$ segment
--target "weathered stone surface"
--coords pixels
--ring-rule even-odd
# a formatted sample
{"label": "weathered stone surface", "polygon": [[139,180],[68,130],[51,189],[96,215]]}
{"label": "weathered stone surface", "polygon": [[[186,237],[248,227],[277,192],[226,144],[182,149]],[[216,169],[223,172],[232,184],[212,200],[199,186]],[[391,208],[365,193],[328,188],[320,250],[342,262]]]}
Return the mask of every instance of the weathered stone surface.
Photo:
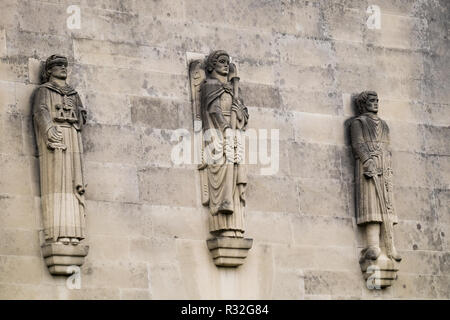
{"label": "weathered stone surface", "polygon": [[279,243],[287,244],[292,243],[292,236],[291,225],[289,219],[289,214],[275,212],[253,211],[247,213],[247,222],[248,220],[246,236],[247,235],[252,238],[256,239],[260,242]]}
{"label": "weathered stone surface", "polygon": [[340,162],[338,150],[334,145],[324,145],[301,142],[301,143],[294,142],[289,147],[290,152],[290,166],[292,175],[303,178],[326,179],[339,179],[341,174],[340,171]]}
{"label": "weathered stone surface", "polygon": [[450,225],[450,190],[448,189],[437,189],[439,190],[435,190],[435,209],[441,223],[446,223],[444,224]]}
{"label": "weathered stone surface", "polygon": [[320,250],[317,250],[317,245],[308,245],[282,246],[278,244],[274,246],[274,260],[276,268],[287,268],[293,270],[335,270],[333,271],[346,270],[359,271],[358,265],[354,263],[357,258],[357,250],[353,247],[343,247],[331,246],[327,247],[321,246]]}
{"label": "weathered stone surface", "polygon": [[152,98],[130,97],[131,113],[131,120],[133,125],[140,126],[163,129],[170,129],[174,130],[180,128],[179,113],[180,110],[184,110],[181,106],[182,102],[178,100]]}
{"label": "weathered stone surface", "polygon": [[0,255],[4,255],[6,256],[10,255],[25,256],[36,256],[40,254],[39,249],[39,241],[38,234],[37,230],[6,229],[6,227],[2,232],[2,241],[0,244]]}
{"label": "weathered stone surface", "polygon": [[417,49],[422,48],[422,38],[426,36],[425,32],[426,28],[426,21],[421,19],[396,15],[385,14],[382,11],[381,16],[382,25],[380,30],[370,30],[366,32],[367,42],[376,45],[390,48],[411,49]]}
{"label": "weathered stone surface", "polygon": [[113,93],[109,94],[89,91],[85,93],[85,106],[89,111],[88,123],[104,124],[109,125],[120,125],[122,126],[131,125],[131,109],[127,97],[122,95]]}
{"label": "weathered stone surface", "polygon": [[[429,222],[434,222],[438,218],[433,209],[433,193],[432,189],[418,187],[398,186],[394,186],[395,190],[395,195],[394,199],[397,213],[400,219],[409,220],[415,220]],[[439,206],[440,209],[445,208],[445,206]]]}
{"label": "weathered stone surface", "polygon": [[5,29],[0,29],[0,58],[2,58],[6,56],[7,55],[6,38],[6,33]]}
{"label": "weathered stone surface", "polygon": [[357,42],[362,42],[363,38],[363,33],[364,23],[366,19],[365,12],[356,8],[347,7],[341,4],[335,4],[329,3],[324,12],[326,20],[329,26],[329,33],[332,38],[340,41]]}
{"label": "weathered stone surface", "polygon": [[[346,246],[351,247],[355,245],[353,225],[350,218],[338,218],[317,216],[295,215],[291,215],[291,221],[293,228],[294,244],[299,245],[334,246]],[[313,230],[319,227],[322,232],[318,233]],[[325,237],[322,235],[324,234],[328,235]]]}
{"label": "weathered stone surface", "polygon": [[148,300],[152,298],[151,294],[149,290],[135,289],[120,289],[120,299],[123,300]]}
{"label": "weathered stone surface", "polygon": [[403,258],[400,269],[402,273],[411,273],[425,275],[439,275],[440,272],[444,273],[446,266],[446,260],[449,257],[436,251],[427,251],[419,250],[411,251],[407,251],[402,251],[401,254]]}
{"label": "weathered stone surface", "polygon": [[[282,102],[282,105],[286,110],[291,111],[303,112],[313,114],[319,113],[320,114],[324,114],[337,115],[342,114],[342,103],[336,102],[337,98],[337,94],[334,92],[312,91],[314,92],[300,91],[299,88],[294,89],[290,89],[280,89],[280,93]],[[300,94],[301,99],[297,98]]]}
{"label": "weathered stone surface", "polygon": [[173,238],[134,238],[130,239],[129,245],[130,249],[130,257],[132,261],[146,262],[154,264],[159,263],[169,263],[175,259],[176,252],[175,249],[176,243],[175,245],[176,240],[172,237]]}
{"label": "weathered stone surface", "polygon": [[434,276],[424,275],[410,275],[399,272],[397,281],[393,289],[393,299],[402,299],[406,298],[411,299],[411,298],[420,299],[426,298],[431,299],[437,299],[438,297],[436,290],[436,282],[439,278]]}
{"label": "weathered stone surface", "polygon": [[83,130],[83,136],[86,137],[83,142],[85,157],[86,161],[100,162],[103,161],[113,163],[120,163],[129,165],[136,164],[138,155],[140,154],[140,132],[139,128],[120,126],[102,125],[99,124],[95,125],[87,125]]}
{"label": "weathered stone surface", "polygon": [[398,249],[403,250],[423,250],[442,251],[442,243],[439,232],[440,231],[439,226],[435,223],[431,223],[416,221],[410,221],[404,220],[395,227],[395,238],[398,245]]}
{"label": "weathered stone surface", "polygon": [[0,258],[0,270],[3,270],[0,274],[0,282],[5,283],[24,284],[35,285],[40,283],[42,277],[42,273],[45,271],[42,267],[42,261],[41,257],[29,256],[3,255]]}
{"label": "weathered stone surface", "polygon": [[4,228],[13,228],[29,230],[37,230],[36,220],[33,214],[33,205],[34,199],[30,196],[24,196],[10,195],[6,194],[4,195],[0,195],[0,206],[2,209],[2,215],[0,215],[0,225]]}
{"label": "weathered stone surface", "polygon": [[[64,1],[0,0],[0,270],[0,299],[373,299],[450,298],[448,256],[450,245],[448,120],[450,116],[448,73],[448,5],[446,1],[373,0],[305,1],[212,1],[82,0],[71,4]],[[172,134],[180,127],[192,132],[193,118],[186,67],[192,56],[201,58],[219,44],[238,66],[242,96],[250,111],[249,126],[253,129],[280,129],[280,168],[274,175],[264,176],[260,170],[269,166],[260,163],[250,165],[245,236],[255,239],[244,264],[237,269],[216,268],[207,247],[209,213],[200,203],[198,178],[195,165],[174,165],[170,156],[173,147]],[[30,107],[33,92],[40,83],[40,68],[45,57],[56,53],[68,56],[70,84],[77,88],[88,113],[88,125],[84,131],[87,181],[87,231],[90,248],[80,290],[68,290],[63,276],[50,276],[40,253],[38,238],[42,226],[38,163]],[[354,163],[343,121],[356,114],[350,97],[364,88],[376,89],[380,95],[380,117],[386,119],[391,129],[394,167],[394,201],[399,220],[395,237],[403,258],[397,282],[383,290],[368,290],[357,261],[365,240],[361,228],[354,225]],[[72,4],[81,6],[81,29],[67,28],[68,6]],[[381,29],[367,28],[368,5],[378,5],[381,10]]]}
{"label": "weathered stone surface", "polygon": [[[248,195],[248,203],[247,205],[249,210],[266,211],[298,212],[299,208],[299,204],[297,195],[297,187],[295,182],[292,178],[288,177],[260,176],[250,176],[247,193]],[[267,194],[273,194],[273,197],[267,197]]]}
{"label": "weathered stone surface", "polygon": [[[305,289],[305,294],[312,295],[310,294],[321,295],[348,296],[352,297],[360,296],[363,286],[364,286],[363,281],[355,281],[358,277],[358,273],[354,272],[330,271],[325,271],[316,270],[312,271],[305,271],[304,275]],[[363,277],[359,275],[359,277]]]}
{"label": "weathered stone surface", "polygon": [[[87,200],[87,205],[93,214],[88,215],[88,233],[94,236],[125,237],[131,236],[134,237],[149,237],[153,236],[152,218],[143,207],[142,205],[130,203],[126,201],[122,202],[92,201]],[[108,223],[108,228],[103,227],[106,220]],[[94,246],[91,245],[93,251],[95,252]]]}
{"label": "weathered stone surface", "polygon": [[145,263],[125,261],[113,261],[99,260],[93,261],[88,258],[82,269],[82,280],[86,288],[137,288],[144,289],[149,288],[149,278],[147,265]]}
{"label": "weathered stone surface", "polygon": [[132,166],[110,163],[102,163],[87,161],[86,164],[86,179],[89,186],[89,192],[88,199],[93,200],[114,201],[133,202],[135,203],[139,201],[139,192],[137,171],[136,167]]}
{"label": "weathered stone surface", "polygon": [[[300,212],[304,214],[310,214],[314,213],[322,216],[343,217],[352,218],[349,215],[349,208],[353,208],[353,202],[349,201],[348,196],[349,198],[348,188],[340,180],[324,179],[299,179],[298,184],[300,199]],[[324,194],[327,194],[327,202],[323,203],[321,200]]]}
{"label": "weathered stone surface", "polygon": [[184,283],[180,275],[180,272],[178,267],[172,264],[167,264],[162,263],[153,265],[149,269],[149,280],[151,284],[152,299],[186,299],[187,295],[186,290],[184,287]]}
{"label": "weathered stone surface", "polygon": [[166,206],[144,206],[143,210],[151,219],[153,227],[153,233],[155,237],[165,238],[188,239],[193,239],[198,240],[207,238],[209,234],[208,229],[208,217],[206,212],[197,208]]}
{"label": "weathered stone surface", "polygon": [[195,173],[192,170],[173,168],[174,169],[149,167],[138,171],[139,179],[139,183],[140,199],[141,199],[153,205],[162,205],[183,206],[192,207],[196,206],[198,200],[196,195],[197,191],[193,178]]}
{"label": "weathered stone surface", "polygon": [[293,120],[292,120],[295,132],[295,140],[299,142],[305,142],[335,145],[344,145],[345,143],[343,125],[346,118],[327,115],[293,112]]}
{"label": "weathered stone surface", "polygon": [[274,280],[273,295],[276,299],[293,300],[299,300],[304,299],[305,291],[304,276],[302,270],[290,269],[278,269],[275,273]]}

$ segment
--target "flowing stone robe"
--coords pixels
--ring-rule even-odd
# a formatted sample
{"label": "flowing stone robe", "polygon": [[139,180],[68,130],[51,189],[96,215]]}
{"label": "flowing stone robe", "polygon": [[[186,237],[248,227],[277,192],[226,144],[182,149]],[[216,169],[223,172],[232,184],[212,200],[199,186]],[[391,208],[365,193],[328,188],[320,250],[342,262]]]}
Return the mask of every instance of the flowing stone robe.
{"label": "flowing stone robe", "polygon": [[387,209],[389,216],[395,225],[397,222],[397,217],[394,211],[393,200],[393,193],[391,154],[389,148],[389,129],[385,121],[374,115],[366,113],[354,118],[351,124],[351,137],[353,152],[356,159],[355,174],[356,198],[356,216],[357,224],[361,224],[373,222],[383,223],[380,199],[377,194],[373,178],[366,177],[364,174],[363,163],[370,158],[374,160],[377,172],[382,173],[379,178]]}
{"label": "flowing stone robe", "polygon": [[[39,154],[40,172],[41,200],[43,216],[45,239],[56,241],[61,237],[71,237],[81,239],[85,238],[85,197],[77,192],[77,187],[84,189],[85,185],[83,176],[82,155],[83,151],[80,131],[85,121],[85,115],[80,111],[84,110],[79,96],[75,90],[69,86],[61,87],[55,84],[48,82],[39,87],[35,93],[33,107],[33,120]],[[56,143],[47,140],[47,130],[56,125],[62,133],[62,141]]]}
{"label": "flowing stone robe", "polygon": [[[243,130],[247,124],[248,118],[248,114],[246,108],[241,112],[237,112],[235,128],[232,128],[231,119],[233,100],[233,92],[231,83],[223,84],[218,80],[214,78],[207,78],[201,87],[201,92],[202,120],[204,125],[205,135],[205,155],[206,159],[219,158],[212,163],[209,159],[206,167],[209,190],[210,228],[211,232],[223,230],[235,230],[244,232],[244,218],[245,196],[244,192],[247,181],[245,166],[238,163],[224,161],[225,159],[222,149],[224,138],[224,131],[226,127],[239,130]],[[214,155],[213,150],[219,150],[219,153]]]}

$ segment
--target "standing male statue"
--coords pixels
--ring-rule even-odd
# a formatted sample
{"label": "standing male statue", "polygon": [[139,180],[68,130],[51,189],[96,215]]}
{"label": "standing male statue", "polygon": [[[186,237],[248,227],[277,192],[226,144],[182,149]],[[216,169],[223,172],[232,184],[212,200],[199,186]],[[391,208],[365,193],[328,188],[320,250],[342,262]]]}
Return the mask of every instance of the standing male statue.
{"label": "standing male statue", "polygon": [[351,140],[354,156],[356,160],[355,176],[356,194],[356,216],[357,224],[364,227],[367,246],[361,253],[360,263],[377,260],[382,253],[380,245],[380,237],[382,238],[386,249],[386,256],[393,261],[400,261],[401,257],[395,249],[393,233],[393,225],[397,223],[397,217],[394,210],[393,201],[393,192],[391,154],[389,147],[390,138],[387,123],[378,117],[378,94],[373,91],[364,91],[356,97],[356,102],[360,115],[353,119],[350,126],[351,132]]}
{"label": "standing male statue", "polygon": [[[68,61],[64,56],[52,55],[46,60],[43,73],[43,84],[35,91],[33,106],[33,120],[39,156],[41,195],[41,202],[43,218],[45,243],[43,249],[48,266],[58,265],[57,255],[68,256],[70,251],[72,255],[79,256],[87,255],[87,249],[82,246],[78,248],[70,248],[79,245],[80,241],[85,238],[85,202],[84,195],[86,186],[83,174],[82,156],[83,152],[81,134],[82,127],[86,122],[86,112],[76,91],[66,83]],[[57,272],[58,270],[53,273],[64,273],[64,271]]]}
{"label": "standing male statue", "polygon": [[[244,239],[245,191],[247,181],[246,168],[243,163],[243,149],[241,132],[245,130],[248,122],[248,112],[239,96],[238,80],[236,66],[230,63],[230,55],[221,49],[213,52],[203,61],[197,60],[190,64],[190,70],[191,88],[195,112],[195,118],[201,125],[203,135],[202,156],[202,163],[199,168],[202,182],[202,202],[209,207],[210,217],[210,232],[216,237],[208,241],[208,246],[212,252],[216,265],[229,266],[235,266],[243,263],[247,250],[251,248],[252,239]],[[225,248],[234,249],[238,252],[227,256],[221,255]],[[229,255],[232,250],[228,250]]]}

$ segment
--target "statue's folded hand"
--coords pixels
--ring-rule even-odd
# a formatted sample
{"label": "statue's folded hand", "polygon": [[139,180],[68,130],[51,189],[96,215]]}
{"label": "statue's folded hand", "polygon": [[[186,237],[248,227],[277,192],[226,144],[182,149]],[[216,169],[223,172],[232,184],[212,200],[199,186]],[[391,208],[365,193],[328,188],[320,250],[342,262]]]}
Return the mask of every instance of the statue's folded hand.
{"label": "statue's folded hand", "polygon": [[375,163],[373,159],[367,159],[363,164],[363,172],[366,177],[371,177],[376,174],[376,167]]}
{"label": "statue's folded hand", "polygon": [[50,128],[49,129],[47,132],[47,139],[51,142],[62,142],[63,138],[62,132],[60,130],[57,126],[54,126]]}

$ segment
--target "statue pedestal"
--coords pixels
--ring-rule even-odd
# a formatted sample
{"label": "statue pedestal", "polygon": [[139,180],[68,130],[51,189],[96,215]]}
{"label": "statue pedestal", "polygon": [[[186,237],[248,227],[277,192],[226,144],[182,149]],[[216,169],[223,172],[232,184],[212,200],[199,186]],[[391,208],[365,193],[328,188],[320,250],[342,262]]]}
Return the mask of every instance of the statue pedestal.
{"label": "statue pedestal", "polygon": [[85,258],[88,254],[89,246],[81,244],[75,245],[70,244],[66,245],[59,243],[48,243],[50,244],[45,244],[41,247],[44,259],[50,273],[54,275],[70,275],[74,273],[72,266],[76,266],[80,267],[84,262]]}
{"label": "statue pedestal", "polygon": [[244,238],[222,237],[218,237],[207,240],[207,244],[208,248],[212,254],[215,265],[223,267],[236,267],[243,264],[246,257],[249,249],[252,247],[253,239]]}
{"label": "statue pedestal", "polygon": [[392,282],[397,279],[397,272],[399,269],[399,263],[389,258],[383,253],[375,260],[369,260],[367,259],[360,262],[361,269],[368,288],[372,290],[375,289],[382,289],[390,286],[394,283]]}

